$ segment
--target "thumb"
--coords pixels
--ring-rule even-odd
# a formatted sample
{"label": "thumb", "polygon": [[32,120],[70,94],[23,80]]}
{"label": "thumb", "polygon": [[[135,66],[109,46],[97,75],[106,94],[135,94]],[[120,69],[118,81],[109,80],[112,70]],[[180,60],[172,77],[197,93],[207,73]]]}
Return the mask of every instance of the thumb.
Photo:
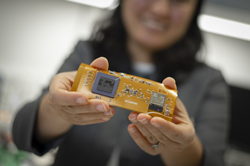
{"label": "thumb", "polygon": [[92,66],[96,68],[104,70],[108,70],[109,64],[107,59],[103,57],[101,57],[96,59],[91,63],[91,67]]}
{"label": "thumb", "polygon": [[175,80],[171,77],[166,77],[168,78],[164,79],[162,83],[168,88],[173,90],[177,90],[177,88]]}
{"label": "thumb", "polygon": [[[189,118],[188,115],[187,111],[184,105],[180,99],[178,98],[177,97],[175,108],[174,115],[172,121],[173,123],[177,124],[187,122]],[[168,88],[172,90],[177,90],[177,88],[175,80],[171,77],[166,77],[168,78],[164,79],[162,83]]]}

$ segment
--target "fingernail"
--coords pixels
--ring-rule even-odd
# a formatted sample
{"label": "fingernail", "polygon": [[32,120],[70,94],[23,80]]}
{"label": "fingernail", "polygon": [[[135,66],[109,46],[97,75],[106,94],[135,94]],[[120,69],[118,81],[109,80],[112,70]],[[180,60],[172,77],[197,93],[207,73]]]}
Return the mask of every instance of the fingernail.
{"label": "fingernail", "polygon": [[111,113],[109,112],[105,112],[104,115],[109,116],[111,116]]}
{"label": "fingernail", "polygon": [[131,133],[135,133],[136,131],[134,127],[130,127],[132,128],[129,128],[129,130]]}
{"label": "fingernail", "polygon": [[110,114],[112,117],[113,114],[111,108],[110,109]]}
{"label": "fingernail", "polygon": [[78,99],[77,97],[76,103],[82,104],[86,104],[86,102],[84,98],[83,97],[79,97]]}
{"label": "fingernail", "polygon": [[137,118],[136,114],[132,114],[130,117],[130,120],[133,122],[137,122],[136,118]]}
{"label": "fingernail", "polygon": [[162,126],[158,123],[151,123],[154,127],[159,128]]}
{"label": "fingernail", "polygon": [[105,106],[103,105],[105,104],[101,104],[97,106],[96,109],[101,112],[107,112],[107,110]]}
{"label": "fingernail", "polygon": [[109,119],[107,118],[102,118],[102,120],[107,121]]}
{"label": "fingernail", "polygon": [[147,124],[148,122],[146,118],[142,119],[138,121],[143,124]]}

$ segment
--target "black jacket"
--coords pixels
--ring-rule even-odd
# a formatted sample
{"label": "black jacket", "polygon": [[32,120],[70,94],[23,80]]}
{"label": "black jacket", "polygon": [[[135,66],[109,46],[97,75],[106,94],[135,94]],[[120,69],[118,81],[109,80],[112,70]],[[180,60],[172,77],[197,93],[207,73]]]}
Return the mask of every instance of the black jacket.
{"label": "black jacket", "polygon": [[[39,146],[34,140],[33,135],[36,116],[40,101],[43,95],[49,91],[46,87],[38,99],[25,105],[17,114],[13,126],[13,135],[14,141],[18,148],[27,151],[32,152],[38,155],[42,155],[54,147],[59,146],[54,165],[57,166],[101,166],[106,164],[110,157],[111,153],[115,146],[119,146],[121,150],[119,162],[121,166],[152,166],[162,165],[160,155],[152,156],[146,153],[139,148],[132,139],[127,131],[127,126],[131,123],[128,119],[129,111],[116,108],[116,114],[109,122],[98,124],[83,126],[73,126],[71,130],[65,135],[51,142],[44,146]],[[179,97],[185,105],[190,117],[194,119],[196,132],[203,145],[204,153],[203,166],[223,166],[223,154],[226,148],[226,140],[229,122],[229,90],[220,72],[205,65],[196,68],[182,84],[178,88]],[[93,56],[91,51],[91,47],[88,42],[80,41],[73,52],[65,61],[58,73],[68,71],[77,70],[81,62],[89,64],[93,60]]]}

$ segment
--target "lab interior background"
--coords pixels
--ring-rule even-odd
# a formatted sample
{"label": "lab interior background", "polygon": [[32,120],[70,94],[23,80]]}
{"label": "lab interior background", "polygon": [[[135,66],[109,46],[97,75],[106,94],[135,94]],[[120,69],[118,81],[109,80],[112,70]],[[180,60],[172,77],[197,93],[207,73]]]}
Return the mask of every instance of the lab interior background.
{"label": "lab interior background", "polygon": [[[2,115],[6,112],[10,113],[13,119],[16,113],[26,102],[31,101],[38,97],[42,89],[48,85],[51,79],[65,59],[72,51],[78,40],[84,40],[88,39],[91,33],[95,22],[102,19],[110,13],[110,9],[104,9],[82,4],[59,0],[45,0],[41,1],[27,0],[0,0],[0,118],[0,133],[11,131],[11,123],[5,123]],[[221,70],[226,80],[231,87],[232,96],[233,100],[232,105],[232,115],[230,136],[229,137],[230,145],[225,156],[225,160],[228,166],[245,166],[250,165],[250,137],[248,127],[250,123],[247,118],[250,117],[250,108],[247,104],[250,98],[250,7],[250,1],[246,0],[207,0],[204,6],[202,14],[205,16],[211,16],[228,20],[244,25],[244,30],[239,29],[230,25],[230,27],[223,27],[222,22],[216,23],[206,21],[206,24],[199,26],[213,26],[203,28],[203,33],[205,41],[205,46],[201,52],[202,56],[201,60],[210,66]],[[29,158],[37,165],[46,165],[53,161],[53,152],[41,158],[30,154]],[[242,32],[243,37],[237,37],[224,34],[227,29],[231,29],[231,34]],[[221,29],[222,26],[222,34],[216,31],[216,29]],[[209,31],[209,29],[215,29],[215,31]]]}

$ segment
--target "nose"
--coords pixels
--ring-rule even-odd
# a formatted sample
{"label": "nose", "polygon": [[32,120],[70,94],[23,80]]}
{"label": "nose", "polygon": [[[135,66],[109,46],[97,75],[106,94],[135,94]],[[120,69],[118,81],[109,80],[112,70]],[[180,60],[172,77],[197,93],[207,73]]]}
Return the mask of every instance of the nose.
{"label": "nose", "polygon": [[171,5],[169,0],[154,0],[156,1],[152,4],[151,9],[153,10],[151,10],[153,14],[155,14],[156,16],[165,17],[163,18],[167,17],[166,18],[170,15]]}

